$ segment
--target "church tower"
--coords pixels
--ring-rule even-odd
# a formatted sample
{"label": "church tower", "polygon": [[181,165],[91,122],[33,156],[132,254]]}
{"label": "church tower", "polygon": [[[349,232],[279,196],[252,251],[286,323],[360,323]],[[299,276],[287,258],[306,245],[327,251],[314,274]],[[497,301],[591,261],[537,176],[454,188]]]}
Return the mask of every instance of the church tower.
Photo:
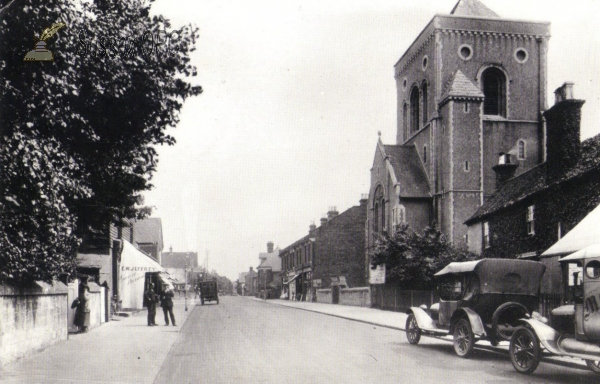
{"label": "church tower", "polygon": [[[500,153],[516,166],[514,175],[518,175],[543,162],[544,126],[540,113],[546,109],[546,72],[547,51],[550,29],[550,23],[502,19],[478,0],[460,0],[449,15],[435,15],[395,65],[395,76],[397,88],[397,130],[396,147],[413,147],[424,168],[430,187],[430,221],[437,221],[441,229],[456,246],[466,244],[467,229],[464,223],[495,190],[496,175],[492,168],[497,164]],[[399,165],[396,173],[410,172],[410,168]],[[399,203],[390,198],[390,208]]]}

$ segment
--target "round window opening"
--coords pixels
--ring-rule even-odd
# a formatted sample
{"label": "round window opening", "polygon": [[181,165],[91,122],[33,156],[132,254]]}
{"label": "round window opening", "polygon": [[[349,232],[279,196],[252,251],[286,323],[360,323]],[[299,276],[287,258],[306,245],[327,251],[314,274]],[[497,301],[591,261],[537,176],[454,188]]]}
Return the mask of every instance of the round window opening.
{"label": "round window opening", "polygon": [[473,52],[472,48],[471,46],[467,44],[464,44],[459,47],[459,55],[463,60],[467,60],[471,59]]}
{"label": "round window opening", "polygon": [[599,277],[600,277],[600,261],[596,260],[591,260],[593,261],[588,262],[585,269],[585,272],[588,278],[595,279]]}
{"label": "round window opening", "polygon": [[514,56],[517,62],[521,63],[525,63],[528,59],[528,55],[527,51],[523,48],[517,48],[515,51]]}
{"label": "round window opening", "polygon": [[425,56],[422,61],[422,68],[424,72],[427,68],[428,64],[428,58],[429,57]]}

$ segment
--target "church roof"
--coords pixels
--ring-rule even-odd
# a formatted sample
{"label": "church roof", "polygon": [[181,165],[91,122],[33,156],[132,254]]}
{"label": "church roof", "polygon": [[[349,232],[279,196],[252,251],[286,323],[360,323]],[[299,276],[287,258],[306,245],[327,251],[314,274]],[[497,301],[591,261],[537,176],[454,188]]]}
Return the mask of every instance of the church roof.
{"label": "church roof", "polygon": [[481,220],[502,209],[515,205],[527,198],[548,188],[553,185],[563,183],[569,181],[586,174],[591,171],[600,171],[600,134],[582,142],[581,147],[581,158],[577,165],[571,169],[559,178],[550,182],[547,178],[547,164],[543,163],[520,175],[506,181],[466,222],[467,225]]}
{"label": "church roof", "polygon": [[445,100],[456,99],[483,99],[484,95],[482,91],[465,76],[460,70],[456,70],[446,85],[445,89],[444,89],[440,104],[444,104]]}
{"label": "church roof", "polygon": [[453,9],[450,14],[457,16],[474,17],[478,17],[499,18],[500,16],[493,11],[478,0],[459,0]]}
{"label": "church roof", "polygon": [[430,189],[426,172],[422,163],[419,155],[414,145],[384,145],[385,154],[387,155],[394,170],[397,180],[400,185],[400,196],[406,198],[427,198],[431,197]]}

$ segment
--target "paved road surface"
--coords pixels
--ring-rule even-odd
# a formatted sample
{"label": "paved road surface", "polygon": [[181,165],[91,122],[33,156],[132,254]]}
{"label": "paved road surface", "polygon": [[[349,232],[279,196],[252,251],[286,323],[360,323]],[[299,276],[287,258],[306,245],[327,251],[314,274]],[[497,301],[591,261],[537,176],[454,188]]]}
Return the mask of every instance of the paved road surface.
{"label": "paved road surface", "polygon": [[443,340],[423,338],[418,346],[409,346],[403,332],[310,312],[275,305],[242,297],[222,297],[219,305],[208,304],[194,308],[156,378],[155,383],[310,383],[487,383],[491,384],[523,382],[532,383],[581,383],[600,382],[600,377],[588,371],[542,363],[533,376],[518,375],[505,355],[478,349],[472,359],[460,359],[454,355],[451,344]]}

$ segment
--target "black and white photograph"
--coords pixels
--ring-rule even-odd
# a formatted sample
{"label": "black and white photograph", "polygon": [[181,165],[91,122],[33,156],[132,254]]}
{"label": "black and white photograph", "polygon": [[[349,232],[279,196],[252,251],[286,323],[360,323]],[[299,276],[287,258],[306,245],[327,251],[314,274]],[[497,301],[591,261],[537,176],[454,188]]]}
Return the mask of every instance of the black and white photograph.
{"label": "black and white photograph", "polygon": [[588,383],[600,380],[600,27],[600,0],[288,0],[0,0],[0,382],[8,384],[337,383]]}

